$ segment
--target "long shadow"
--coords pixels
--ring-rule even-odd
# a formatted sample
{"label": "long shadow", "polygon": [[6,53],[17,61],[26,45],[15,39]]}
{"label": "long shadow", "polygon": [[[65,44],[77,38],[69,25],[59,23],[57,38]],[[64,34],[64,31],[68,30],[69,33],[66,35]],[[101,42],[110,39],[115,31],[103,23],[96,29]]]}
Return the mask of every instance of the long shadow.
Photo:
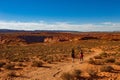
{"label": "long shadow", "polygon": [[52,68],[49,66],[41,66],[44,68]]}
{"label": "long shadow", "polygon": [[93,77],[81,77],[77,80],[96,80],[105,78],[107,76],[101,76],[103,77],[99,76],[95,76]]}
{"label": "long shadow", "polygon": [[30,79],[30,77],[22,75],[21,76],[17,76],[23,78]]}
{"label": "long shadow", "polygon": [[112,73],[120,73],[120,70],[113,70]]}
{"label": "long shadow", "polygon": [[17,37],[26,41],[28,43],[40,42],[44,42],[45,38],[54,38],[51,36],[19,36]]}
{"label": "long shadow", "polygon": [[82,40],[99,40],[99,38],[90,36],[88,37],[84,37],[80,39]]}
{"label": "long shadow", "polygon": [[14,68],[11,70],[22,70],[24,68]]}

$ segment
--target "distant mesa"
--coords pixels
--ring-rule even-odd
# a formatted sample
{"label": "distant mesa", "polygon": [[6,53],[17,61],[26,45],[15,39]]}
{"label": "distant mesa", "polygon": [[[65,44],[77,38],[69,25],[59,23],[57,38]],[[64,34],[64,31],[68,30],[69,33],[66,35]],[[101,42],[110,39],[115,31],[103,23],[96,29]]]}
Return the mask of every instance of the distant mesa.
{"label": "distant mesa", "polygon": [[47,30],[49,31],[42,30],[44,31],[40,30],[42,31],[39,30],[35,31],[31,31],[17,30],[1,29],[0,32],[0,44],[24,44],[39,43],[52,43],[59,42],[74,41],[89,40],[105,40],[120,41],[120,32],[78,32],[72,31],[74,32],[70,31],[60,31],[62,32],[58,31],[59,32],[55,31],[51,31]]}

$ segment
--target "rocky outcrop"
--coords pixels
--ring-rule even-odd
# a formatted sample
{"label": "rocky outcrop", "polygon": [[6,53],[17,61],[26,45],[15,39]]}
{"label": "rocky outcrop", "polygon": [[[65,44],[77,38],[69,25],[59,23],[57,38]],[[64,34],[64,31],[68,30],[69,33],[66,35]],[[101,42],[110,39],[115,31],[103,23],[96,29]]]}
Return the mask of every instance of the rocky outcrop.
{"label": "rocky outcrop", "polygon": [[81,40],[98,40],[100,38],[89,36],[85,36],[87,37],[82,37]]}
{"label": "rocky outcrop", "polygon": [[45,36],[18,36],[19,39],[23,40],[28,43],[35,43],[44,42],[45,38],[48,38]]}
{"label": "rocky outcrop", "polygon": [[72,33],[50,33],[43,32],[35,34],[31,33],[13,33],[9,34],[5,33],[6,34],[0,34],[0,44],[23,44],[38,43],[51,43],[60,42],[71,41],[86,40],[107,40],[120,41],[120,33],[76,33],[78,34]]}

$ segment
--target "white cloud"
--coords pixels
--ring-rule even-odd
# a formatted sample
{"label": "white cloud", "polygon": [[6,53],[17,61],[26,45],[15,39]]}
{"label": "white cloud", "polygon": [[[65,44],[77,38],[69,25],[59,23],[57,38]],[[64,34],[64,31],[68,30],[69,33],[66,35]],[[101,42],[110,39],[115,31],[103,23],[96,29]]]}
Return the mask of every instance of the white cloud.
{"label": "white cloud", "polygon": [[37,22],[23,22],[9,21],[0,21],[0,29],[10,29],[25,30],[67,30],[82,31],[120,31],[120,23],[106,22],[101,23],[97,24],[72,24],[64,22],[60,22],[48,23],[43,21]]}

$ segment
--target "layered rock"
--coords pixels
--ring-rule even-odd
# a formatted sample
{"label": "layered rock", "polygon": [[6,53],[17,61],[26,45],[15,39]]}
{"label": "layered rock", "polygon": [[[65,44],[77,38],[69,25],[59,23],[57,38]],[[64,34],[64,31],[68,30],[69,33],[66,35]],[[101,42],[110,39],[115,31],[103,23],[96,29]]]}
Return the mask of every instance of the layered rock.
{"label": "layered rock", "polygon": [[107,40],[120,41],[120,33],[91,33],[93,32],[89,33],[75,33],[77,34],[73,33],[62,33],[64,32],[60,33],[50,33],[42,32],[40,33],[35,33],[37,34],[33,33],[35,34],[31,33],[13,33],[9,34],[5,33],[6,34],[0,34],[0,44],[19,44],[23,43],[23,44],[38,43],[51,43],[60,42],[71,41],[86,40]]}

